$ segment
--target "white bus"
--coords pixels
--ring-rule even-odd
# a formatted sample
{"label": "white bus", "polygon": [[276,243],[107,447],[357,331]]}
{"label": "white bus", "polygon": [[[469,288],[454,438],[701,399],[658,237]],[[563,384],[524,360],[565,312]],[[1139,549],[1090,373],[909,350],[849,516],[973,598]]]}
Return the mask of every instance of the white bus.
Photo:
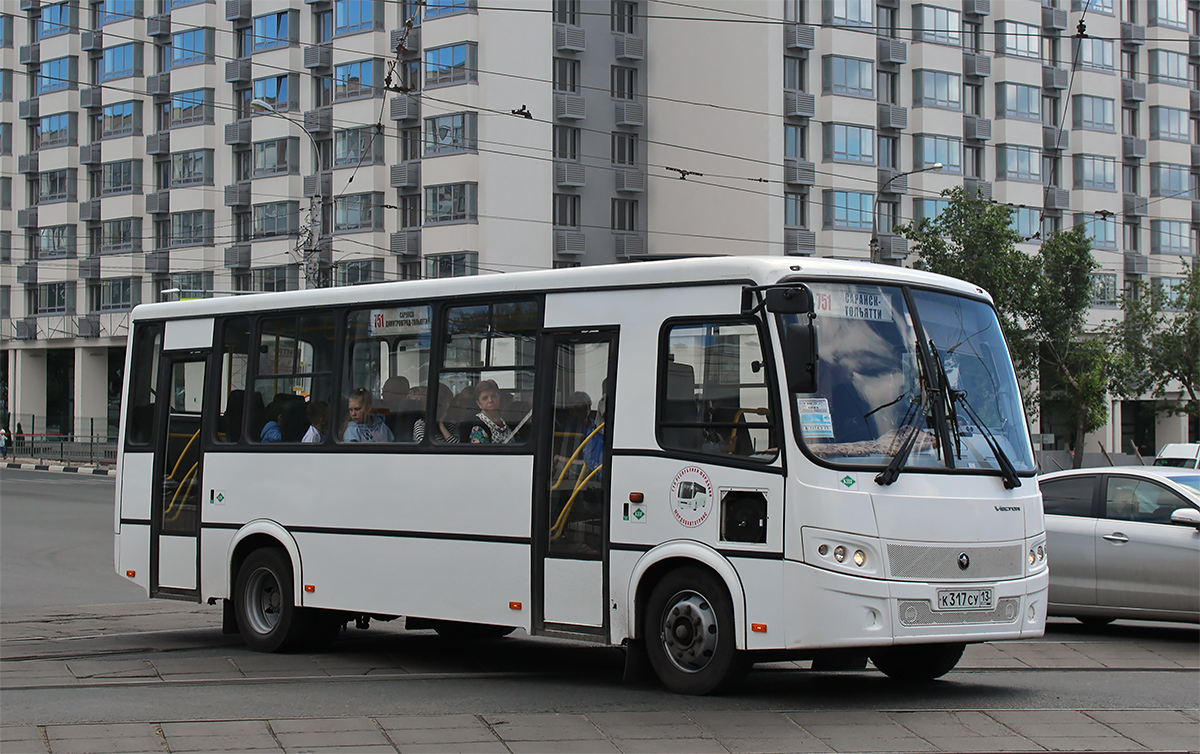
{"label": "white bus", "polygon": [[667,687],[687,694],[727,689],[755,660],[812,657],[815,667],[864,667],[868,656],[889,677],[929,680],[952,669],[967,643],[1042,635],[1048,582],[1042,509],[1027,426],[1013,367],[987,293],[961,281],[905,269],[835,261],[727,257],[408,282],[144,305],[135,309],[126,372],[116,505],[116,569],[155,597],[224,604],[224,626],[261,651],[319,648],[349,623],[405,617],[406,626],[462,636],[499,636],[514,630],[626,646],[631,663],[645,657]]}

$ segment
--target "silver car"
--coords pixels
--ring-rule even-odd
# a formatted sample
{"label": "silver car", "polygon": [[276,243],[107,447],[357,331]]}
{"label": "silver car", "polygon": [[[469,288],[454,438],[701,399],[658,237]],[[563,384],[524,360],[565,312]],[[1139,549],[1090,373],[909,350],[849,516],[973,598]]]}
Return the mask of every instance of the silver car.
{"label": "silver car", "polygon": [[1111,467],[1059,471],[1040,477],[1045,512],[1050,580],[1049,615],[1073,616],[1085,624],[1102,625],[1118,618],[1177,621],[1200,623],[1200,470],[1158,467]]}

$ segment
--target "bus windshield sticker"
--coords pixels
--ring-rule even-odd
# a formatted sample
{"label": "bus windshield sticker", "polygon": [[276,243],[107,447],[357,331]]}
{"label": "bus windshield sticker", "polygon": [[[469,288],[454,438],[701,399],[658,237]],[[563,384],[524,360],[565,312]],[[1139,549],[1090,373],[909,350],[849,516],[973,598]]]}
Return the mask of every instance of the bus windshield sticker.
{"label": "bus windshield sticker", "polygon": [[893,318],[891,300],[878,286],[831,285],[825,290],[814,290],[814,308],[817,315],[837,318],[874,321],[889,321]]}
{"label": "bus windshield sticker", "polygon": [[373,337],[397,335],[427,334],[431,328],[431,308],[427,306],[416,307],[400,307],[384,309],[372,309],[370,319],[369,336]]}
{"label": "bus windshield sticker", "polygon": [[704,523],[713,508],[713,487],[707,474],[700,467],[690,466],[680,470],[674,479],[671,487],[670,498],[673,514],[676,520],[685,527],[694,528]]}
{"label": "bus windshield sticker", "polygon": [[797,398],[797,411],[800,417],[802,435],[806,438],[826,438],[831,439],[835,437],[832,424],[832,419],[827,398],[815,398],[809,399]]}

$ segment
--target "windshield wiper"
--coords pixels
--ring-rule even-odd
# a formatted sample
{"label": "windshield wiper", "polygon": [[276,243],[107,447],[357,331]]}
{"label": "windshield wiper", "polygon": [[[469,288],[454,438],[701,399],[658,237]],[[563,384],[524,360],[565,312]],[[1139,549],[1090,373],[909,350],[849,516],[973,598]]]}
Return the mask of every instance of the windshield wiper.
{"label": "windshield wiper", "polygon": [[906,433],[900,447],[892,458],[887,467],[876,475],[875,480],[880,486],[888,486],[896,481],[912,450],[921,431],[915,427],[916,420],[925,415],[924,404],[924,399],[927,395],[931,396],[935,391],[929,384],[926,371],[918,357],[919,379],[922,401],[911,403],[897,430],[898,433]]}
{"label": "windshield wiper", "polygon": [[1003,476],[1003,484],[1006,489],[1013,489],[1022,485],[1014,466],[999,444],[994,435],[968,401],[966,391],[953,389],[949,384],[943,361],[935,343],[930,339],[929,346],[938,368],[939,376],[946,399],[950,407],[950,424],[955,434],[956,448],[961,455],[961,450],[958,446],[958,432],[956,415],[954,411],[954,403],[961,403],[964,410],[983,436],[988,446],[994,454],[999,468]]}

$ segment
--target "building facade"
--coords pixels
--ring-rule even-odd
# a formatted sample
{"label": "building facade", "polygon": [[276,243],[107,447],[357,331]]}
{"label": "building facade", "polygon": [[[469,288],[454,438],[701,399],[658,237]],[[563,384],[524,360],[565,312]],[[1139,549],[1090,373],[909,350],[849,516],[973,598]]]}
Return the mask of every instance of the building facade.
{"label": "building facade", "polygon": [[[1014,222],[1031,250],[1049,231],[1086,223],[1099,261],[1093,323],[1117,316],[1116,296],[1133,278],[1170,285],[1195,256],[1200,215],[1195,186],[1200,166],[1200,3],[1189,0],[1024,0],[701,0],[686,4],[641,0],[408,1],[404,0],[12,0],[0,17],[0,367],[10,425],[28,432],[114,433],[129,310],[145,301],[705,254],[814,255],[905,264],[909,251],[892,226],[941,211],[941,190],[955,186],[1015,206]],[[1193,438],[1197,430],[1135,402],[1115,402],[1112,423],[1091,441],[1112,450]],[[1043,413],[1041,430],[1067,440],[1051,412]]]}

